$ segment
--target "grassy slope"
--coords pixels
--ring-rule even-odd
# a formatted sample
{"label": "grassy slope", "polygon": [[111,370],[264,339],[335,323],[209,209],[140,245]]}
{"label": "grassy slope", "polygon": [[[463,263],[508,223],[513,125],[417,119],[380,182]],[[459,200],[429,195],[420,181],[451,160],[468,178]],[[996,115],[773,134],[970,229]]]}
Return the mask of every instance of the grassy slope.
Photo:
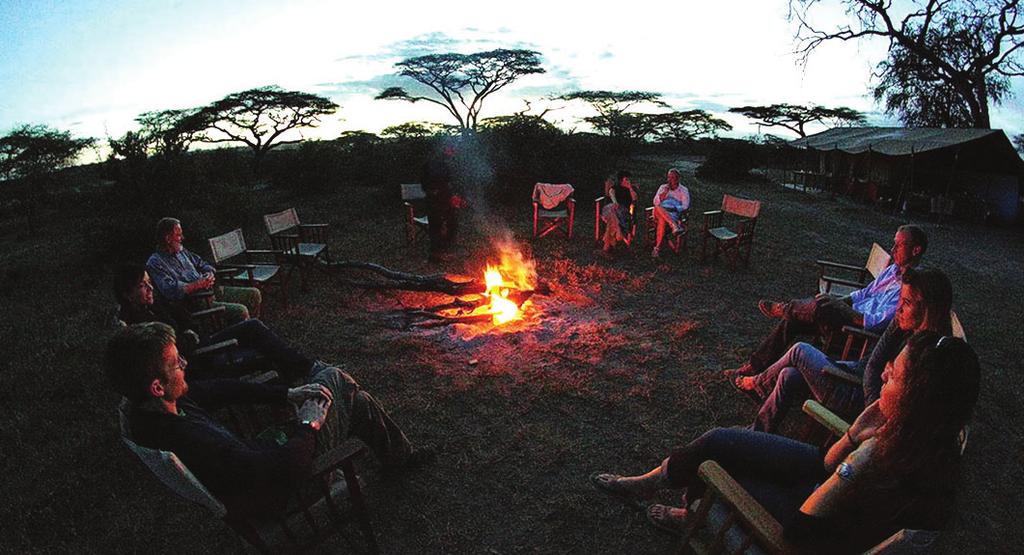
{"label": "grassy slope", "polygon": [[[384,553],[617,553],[668,552],[673,542],[646,526],[641,516],[593,492],[585,479],[594,470],[637,472],[650,468],[673,447],[716,425],[746,424],[754,410],[721,379],[720,368],[735,366],[770,325],[756,311],[757,298],[806,295],[815,285],[815,258],[862,261],[872,240],[888,246],[895,226],[914,219],[881,213],[846,200],[824,201],[759,185],[698,183],[687,177],[698,211],[713,208],[726,190],[766,201],[751,267],[734,270],[693,256],[655,262],[642,251],[608,262],[596,258],[591,243],[592,210],[582,198],[574,241],[544,240],[535,246],[541,277],[553,283],[554,295],[540,300],[546,319],[533,329],[465,340],[448,331],[408,333],[386,329],[386,313],[403,305],[428,304],[428,296],[347,291],[315,276],[309,293],[296,289],[288,312],[271,305],[265,320],[311,354],[346,367],[390,408],[414,440],[439,445],[442,454],[434,467],[392,482],[370,479],[371,509]],[[111,305],[106,276],[90,251],[104,223],[120,216],[93,205],[69,209],[34,239],[19,238],[9,224],[0,229],[1,303],[6,316],[0,322],[0,384],[3,493],[0,497],[0,519],[8,530],[0,552],[161,552],[238,551],[240,545],[222,525],[164,490],[117,441],[113,394],[107,390],[98,366]],[[953,531],[942,536],[937,553],[999,552],[1024,542],[1013,516],[1022,502],[1022,331],[1022,249],[1020,232],[955,223],[941,226],[922,220],[933,242],[926,261],[944,268],[954,279],[957,307],[983,363],[982,397],[969,450],[960,516]],[[289,200],[272,191],[253,192],[244,222],[251,243],[264,244],[257,214],[295,202],[305,220],[333,223],[334,253],[421,273],[434,270],[423,262],[421,247],[404,245],[398,206],[379,206],[380,191],[355,189],[330,197]],[[529,237],[528,205],[504,215],[518,238]],[[667,161],[657,159],[638,180],[650,196]],[[467,253],[486,253],[488,242],[478,233],[467,233],[460,247]],[[477,272],[480,256],[450,269]]]}

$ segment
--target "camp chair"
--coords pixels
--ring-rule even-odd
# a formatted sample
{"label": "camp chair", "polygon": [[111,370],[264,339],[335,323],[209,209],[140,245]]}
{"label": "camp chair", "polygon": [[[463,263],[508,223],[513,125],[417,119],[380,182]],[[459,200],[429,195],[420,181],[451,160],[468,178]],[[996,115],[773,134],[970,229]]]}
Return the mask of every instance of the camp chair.
{"label": "camp chair", "polygon": [[[775,554],[794,554],[803,552],[784,538],[782,525],[717,463],[710,460],[700,464],[698,475],[708,485],[705,494],[691,509],[691,516],[677,552],[681,554],[694,552],[699,554],[723,552],[748,555]],[[886,555],[927,553],[938,536],[939,531],[902,529],[866,552],[865,555]],[[806,401],[804,411],[838,437],[845,433],[850,425],[814,401]]]}
{"label": "camp chair", "polygon": [[[723,198],[721,210],[717,210],[704,212],[702,252],[702,261],[706,255],[707,245],[709,240],[714,242],[716,257],[720,252],[727,251],[732,253],[733,262],[741,257],[740,250],[746,245],[746,252],[743,258],[745,263],[749,263],[757,220],[761,206],[761,201],[745,199],[726,194]],[[724,220],[727,215],[730,221]]]}
{"label": "camp chair", "polygon": [[[219,276],[224,285],[234,285],[259,288],[263,293],[271,286],[276,288],[281,297],[282,305],[287,309],[287,288],[289,273],[276,264],[259,264],[253,263],[257,256],[268,257],[280,260],[282,255],[279,251],[247,249],[242,229],[236,229],[230,232],[208,239],[214,264],[219,266],[219,272],[227,272],[227,275]],[[225,264],[222,262],[236,257],[243,257],[246,264]]]}
{"label": "camp chair", "polygon": [[[281,252],[284,258],[294,269],[298,270],[303,267],[319,267],[330,262],[328,243],[330,224],[301,224],[295,208],[289,208],[283,211],[263,216],[266,228],[271,240],[273,250]],[[306,288],[306,273],[301,273],[303,290]]]}
{"label": "camp chair", "polygon": [[537,239],[557,230],[563,231],[570,240],[572,237],[575,212],[575,201],[572,196],[574,188],[569,184],[536,183],[532,194],[533,216],[533,238]]}
{"label": "camp chair", "polygon": [[[236,516],[201,483],[175,453],[140,446],[134,442],[128,416],[130,404],[123,398],[118,411],[122,441],[164,485],[181,498],[202,506],[227,524],[244,540],[262,553],[271,553],[271,544],[287,542],[289,551],[306,549],[326,539],[342,528],[346,517],[351,516],[361,530],[370,551],[375,554],[378,550],[353,462],[366,451],[366,447],[355,440],[350,440],[313,460],[312,480],[319,486],[320,498],[308,499],[292,499],[284,513],[273,518],[260,519]],[[300,538],[295,532],[304,520],[309,531],[308,537]],[[331,474],[340,467],[344,480],[330,484]],[[341,511],[337,503],[347,496],[347,510]]]}
{"label": "camp chair", "polygon": [[[688,234],[688,219],[689,211],[685,211],[680,220],[680,224],[683,228],[684,232],[680,235],[675,235],[666,229],[665,243],[672,251],[678,253],[682,251],[685,252]],[[654,206],[644,209],[644,231],[645,247],[654,245],[656,241],[657,223],[654,212]]]}
{"label": "camp chair", "polygon": [[406,217],[405,226],[407,242],[412,243],[419,237],[420,233],[428,227],[428,216],[426,212],[425,202],[426,196],[421,184],[417,183],[401,184],[401,194],[404,205],[406,209]]}
{"label": "camp chair", "polygon": [[819,285],[819,292],[842,296],[864,287],[880,274],[889,264],[891,257],[879,244],[873,243],[868,258],[863,266],[857,266],[822,260],[817,260]]}
{"label": "camp chair", "polygon": [[[604,196],[600,196],[595,199],[595,242],[599,244],[603,241],[604,223],[601,217],[603,208],[606,202],[611,200]],[[625,241],[626,245],[631,245],[637,231],[637,220],[635,212],[638,205],[634,202],[631,206],[630,217],[631,224],[629,229],[626,234]]]}

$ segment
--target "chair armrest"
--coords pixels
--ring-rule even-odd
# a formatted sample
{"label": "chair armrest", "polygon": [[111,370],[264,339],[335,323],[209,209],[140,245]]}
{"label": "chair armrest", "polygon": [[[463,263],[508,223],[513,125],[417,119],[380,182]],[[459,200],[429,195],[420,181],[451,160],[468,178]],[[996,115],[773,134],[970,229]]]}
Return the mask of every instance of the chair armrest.
{"label": "chair armrest", "polygon": [[221,305],[193,312],[191,312],[191,316],[198,319],[226,312],[226,306]]}
{"label": "chair armrest", "polygon": [[[220,279],[232,277],[237,273],[237,269],[232,265],[227,265],[223,264],[215,270],[214,275],[216,279]],[[210,292],[211,296],[214,293]]]}
{"label": "chair armrest", "polygon": [[769,546],[772,553],[785,553],[793,551],[784,539],[782,525],[718,464],[711,459],[701,464],[698,471],[699,475],[710,489],[714,490],[721,501],[736,511],[737,517],[745,523],[749,533],[753,535],[760,545]]}
{"label": "chair armrest", "polygon": [[318,223],[314,224],[300,224],[300,228],[305,229],[326,229],[330,227],[330,224],[324,223]]}
{"label": "chair armrest", "polygon": [[193,350],[193,355],[200,356],[218,351],[238,345],[238,339],[230,339]]}
{"label": "chair armrest", "polygon": [[281,251],[268,249],[252,249],[245,251],[247,254],[254,255],[274,255],[281,254]]}
{"label": "chair armrest", "polygon": [[838,284],[853,287],[858,289],[863,288],[866,284],[861,281],[852,280],[826,275],[822,275],[818,278],[820,279],[833,284]]}
{"label": "chair armrest", "polygon": [[861,266],[856,266],[845,264],[824,260],[816,260],[816,264],[820,266],[825,267],[835,268],[853,271],[862,271],[866,269]]}
{"label": "chair armrest", "polygon": [[841,329],[842,332],[851,335],[859,336],[865,339],[877,341],[880,337],[880,334],[868,331],[863,328],[858,326],[844,325]]}
{"label": "chair armrest", "polygon": [[279,378],[277,371],[269,371],[254,373],[242,376],[238,378],[241,382],[263,384],[270,382]]}
{"label": "chair armrest", "polygon": [[600,196],[595,199],[595,204],[599,205],[601,203],[607,200],[605,196]]}
{"label": "chair armrest", "polygon": [[256,268],[256,265],[252,264],[232,264],[228,265],[226,264],[221,266],[223,267],[221,268],[235,270],[229,274],[232,276],[236,274],[238,270],[251,270]]}
{"label": "chair armrest", "polygon": [[857,375],[829,365],[822,368],[822,372],[826,375],[849,382],[850,383],[859,386],[863,386],[863,378]]}
{"label": "chair armrest", "polygon": [[841,418],[815,400],[807,400],[803,405],[803,411],[814,420],[827,429],[831,433],[837,437],[841,436],[848,431],[850,424],[845,421]]}
{"label": "chair armrest", "polygon": [[347,461],[353,459],[366,451],[365,445],[356,440],[349,440],[314,459],[312,466],[312,475],[319,476],[333,470]]}

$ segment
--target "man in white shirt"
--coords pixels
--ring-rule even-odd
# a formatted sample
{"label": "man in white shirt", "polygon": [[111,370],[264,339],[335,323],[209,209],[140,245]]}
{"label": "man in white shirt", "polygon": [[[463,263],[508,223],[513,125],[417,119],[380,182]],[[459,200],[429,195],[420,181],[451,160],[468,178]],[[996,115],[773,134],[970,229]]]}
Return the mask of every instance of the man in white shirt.
{"label": "man in white shirt", "polygon": [[667,183],[661,185],[655,194],[653,202],[654,207],[653,212],[656,225],[656,239],[654,248],[651,256],[657,258],[667,229],[671,230],[674,236],[678,236],[685,232],[683,219],[690,205],[690,195],[688,189],[680,184],[680,172],[675,168],[670,168],[667,174]]}

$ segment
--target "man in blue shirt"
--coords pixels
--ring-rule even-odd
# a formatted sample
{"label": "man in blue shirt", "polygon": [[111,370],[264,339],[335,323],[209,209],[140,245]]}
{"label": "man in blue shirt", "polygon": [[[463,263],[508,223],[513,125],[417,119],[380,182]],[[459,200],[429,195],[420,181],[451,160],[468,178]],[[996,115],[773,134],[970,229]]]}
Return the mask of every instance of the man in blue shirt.
{"label": "man in blue shirt", "polygon": [[839,329],[844,325],[861,326],[870,331],[880,332],[885,329],[895,313],[899,298],[902,274],[919,263],[927,247],[927,236],[921,228],[915,225],[903,225],[896,231],[892,253],[892,263],[865,287],[847,296],[838,297],[827,294],[820,294],[812,298],[792,300],[787,302],[761,301],[758,306],[766,316],[782,319],[774,329],[757,347],[745,365],[725,372],[731,379],[761,373],[782,356],[799,335]]}
{"label": "man in blue shirt", "polygon": [[[199,292],[214,289],[215,281],[214,276],[215,268],[196,254],[183,247],[184,235],[180,221],[174,218],[162,218],[158,223],[156,232],[157,250],[149,257],[146,267],[156,289],[165,300],[172,301],[181,301],[189,295]],[[214,306],[225,306],[228,323],[236,323],[252,317],[258,319],[262,299],[260,291],[255,287],[218,286],[214,291],[217,299]]]}

